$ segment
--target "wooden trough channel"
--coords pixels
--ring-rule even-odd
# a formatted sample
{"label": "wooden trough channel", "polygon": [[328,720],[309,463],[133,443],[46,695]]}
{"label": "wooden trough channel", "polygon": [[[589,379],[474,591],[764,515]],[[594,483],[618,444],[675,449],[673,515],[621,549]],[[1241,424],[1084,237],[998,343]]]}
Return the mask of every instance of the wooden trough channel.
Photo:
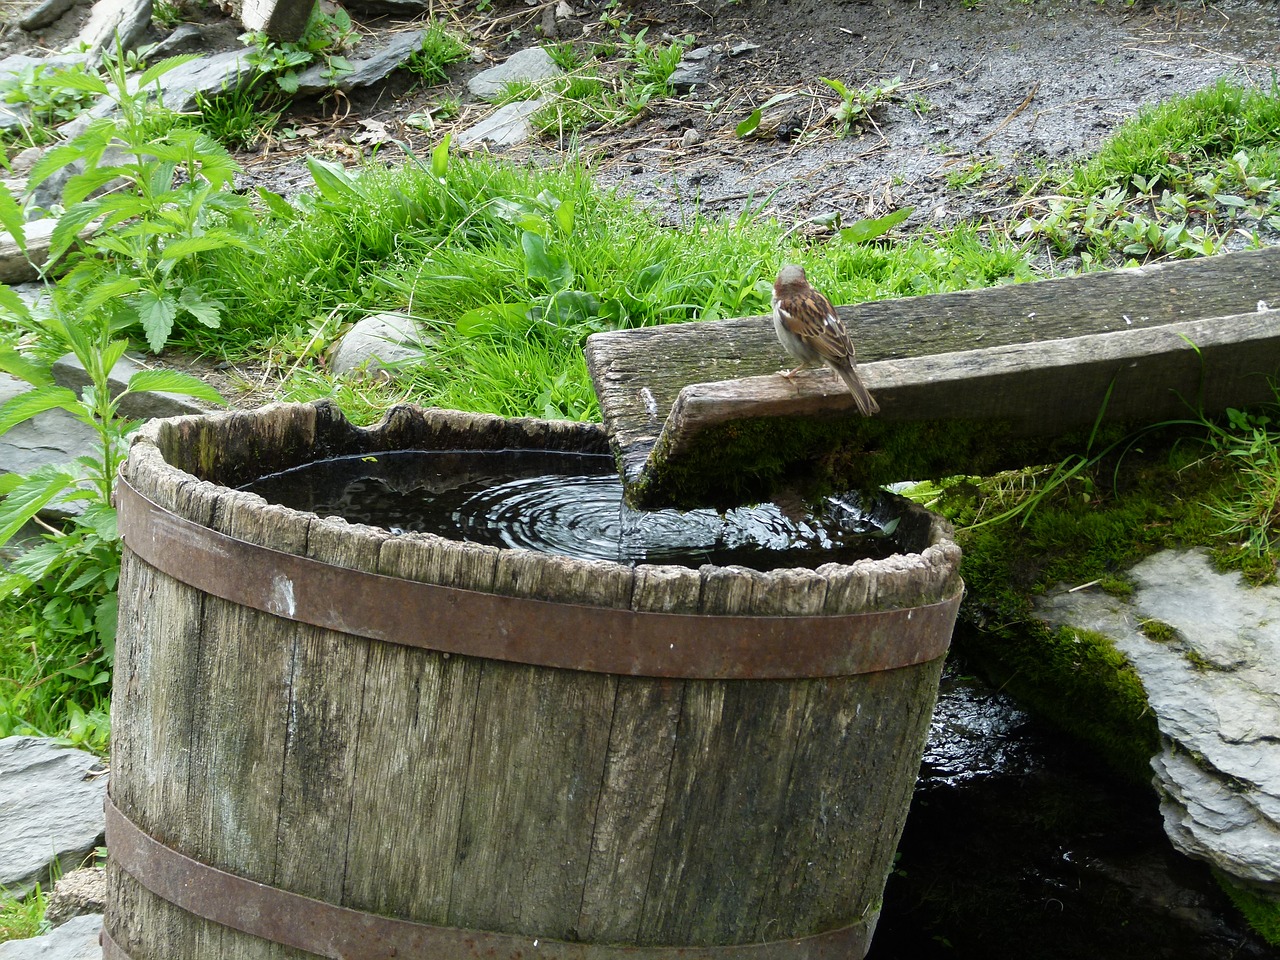
{"label": "wooden trough channel", "polygon": [[973,291],[839,307],[859,352],[861,376],[880,404],[881,413],[867,420],[856,415],[850,396],[833,373],[817,369],[786,380],[775,372],[792,365],[779,346],[766,316],[594,334],[587,342],[587,360],[630,501],[637,507],[727,505],[766,499],[780,490],[816,484],[839,489],[877,487],[890,482],[984,473],[1060,459],[1083,450],[1094,424],[1140,426],[1274,400],[1273,381],[1280,369],[1280,247],[1201,259]]}

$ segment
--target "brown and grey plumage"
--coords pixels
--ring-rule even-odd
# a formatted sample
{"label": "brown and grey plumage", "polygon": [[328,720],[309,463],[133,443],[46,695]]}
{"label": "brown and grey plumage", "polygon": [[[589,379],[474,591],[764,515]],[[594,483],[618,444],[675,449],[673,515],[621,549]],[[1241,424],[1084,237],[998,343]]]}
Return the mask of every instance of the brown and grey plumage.
{"label": "brown and grey plumage", "polygon": [[782,346],[800,365],[782,375],[789,378],[804,367],[822,364],[834,370],[848,387],[862,415],[869,416],[878,412],[879,406],[863,384],[857,372],[855,351],[845,326],[827,298],[810,285],[802,267],[795,265],[783,265],[773,286],[772,306],[775,331]]}

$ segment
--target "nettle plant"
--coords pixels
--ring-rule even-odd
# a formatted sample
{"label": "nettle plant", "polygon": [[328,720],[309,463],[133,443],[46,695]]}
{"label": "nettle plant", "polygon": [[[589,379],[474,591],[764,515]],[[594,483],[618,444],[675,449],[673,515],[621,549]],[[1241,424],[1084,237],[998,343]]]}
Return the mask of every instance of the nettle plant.
{"label": "nettle plant", "polygon": [[[96,440],[93,451],[66,465],[45,465],[25,476],[11,474],[0,478],[0,546],[34,520],[46,533],[0,575],[0,597],[19,593],[42,606],[50,630],[81,631],[97,644],[75,668],[87,683],[103,683],[111,661],[119,554],[111,490],[133,424],[120,415],[121,402],[132,395],[165,390],[220,404],[218,393],[198,379],[176,371],[143,369],[113,394],[110,376],[129,347],[129,333],[140,330],[152,352],[164,348],[177,322],[217,326],[224,306],[199,278],[202,255],[232,246],[254,251],[255,220],[246,199],[229,190],[236,166],[224,149],[200,131],[156,122],[164,113],[149,105],[146,90],[158,77],[191,58],[175,58],[158,63],[132,81],[119,57],[105,80],[93,74],[68,75],[65,81],[88,93],[114,101],[116,116],[95,120],[73,140],[49,150],[29,175],[28,193],[59,172],[73,170],[62,191],[62,206],[41,271],[44,295],[33,306],[8,287],[0,286],[0,318],[17,335],[0,349],[0,369],[31,384],[31,389],[0,406],[0,434],[47,411],[61,410],[91,429]],[[34,265],[21,203],[0,183],[0,223]],[[83,366],[89,382],[80,393],[53,381],[50,359],[70,352]],[[50,506],[70,515],[64,525],[47,524],[37,516]],[[51,272],[69,262],[72,269],[55,284]]]}

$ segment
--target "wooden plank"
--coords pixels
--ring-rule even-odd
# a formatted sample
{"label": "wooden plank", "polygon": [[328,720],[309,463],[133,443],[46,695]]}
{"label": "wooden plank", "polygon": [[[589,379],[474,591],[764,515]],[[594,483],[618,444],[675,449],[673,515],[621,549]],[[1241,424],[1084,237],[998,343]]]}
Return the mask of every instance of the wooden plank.
{"label": "wooden plank", "polygon": [[852,414],[853,401],[833,373],[808,370],[789,380],[777,375],[687,386],[680,391],[659,436],[645,459],[622,452],[629,499],[643,506],[721,504],[766,498],[777,488],[813,481],[844,487],[873,487],[896,481],[981,472],[1059,459],[1062,449],[1078,453],[1083,442],[1078,435],[1097,422],[1144,425],[1263,402],[1275,397],[1269,379],[1280,373],[1280,309],[1062,339],[863,364],[861,374],[881,405],[881,414],[867,420]]}
{"label": "wooden plank", "polygon": [[[1255,312],[1260,301],[1280,305],[1280,247],[1207,258],[971,291],[842,306],[837,309],[853,335],[861,362],[906,358],[1163,325],[1175,322]],[[606,426],[626,477],[637,477],[680,391],[688,385],[764,375],[792,366],[776,341],[769,317],[751,317],[710,323],[683,324],[595,334],[588,339],[585,353]]]}

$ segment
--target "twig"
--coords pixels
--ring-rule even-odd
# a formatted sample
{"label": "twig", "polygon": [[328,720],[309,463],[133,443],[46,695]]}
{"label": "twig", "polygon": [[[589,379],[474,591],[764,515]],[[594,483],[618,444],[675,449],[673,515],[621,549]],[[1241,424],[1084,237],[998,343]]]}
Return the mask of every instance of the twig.
{"label": "twig", "polygon": [[1036,82],[1023,100],[996,128],[976,142],[975,146],[981,146],[998,134],[1029,105],[1034,98],[1038,90],[1039,82]]}

